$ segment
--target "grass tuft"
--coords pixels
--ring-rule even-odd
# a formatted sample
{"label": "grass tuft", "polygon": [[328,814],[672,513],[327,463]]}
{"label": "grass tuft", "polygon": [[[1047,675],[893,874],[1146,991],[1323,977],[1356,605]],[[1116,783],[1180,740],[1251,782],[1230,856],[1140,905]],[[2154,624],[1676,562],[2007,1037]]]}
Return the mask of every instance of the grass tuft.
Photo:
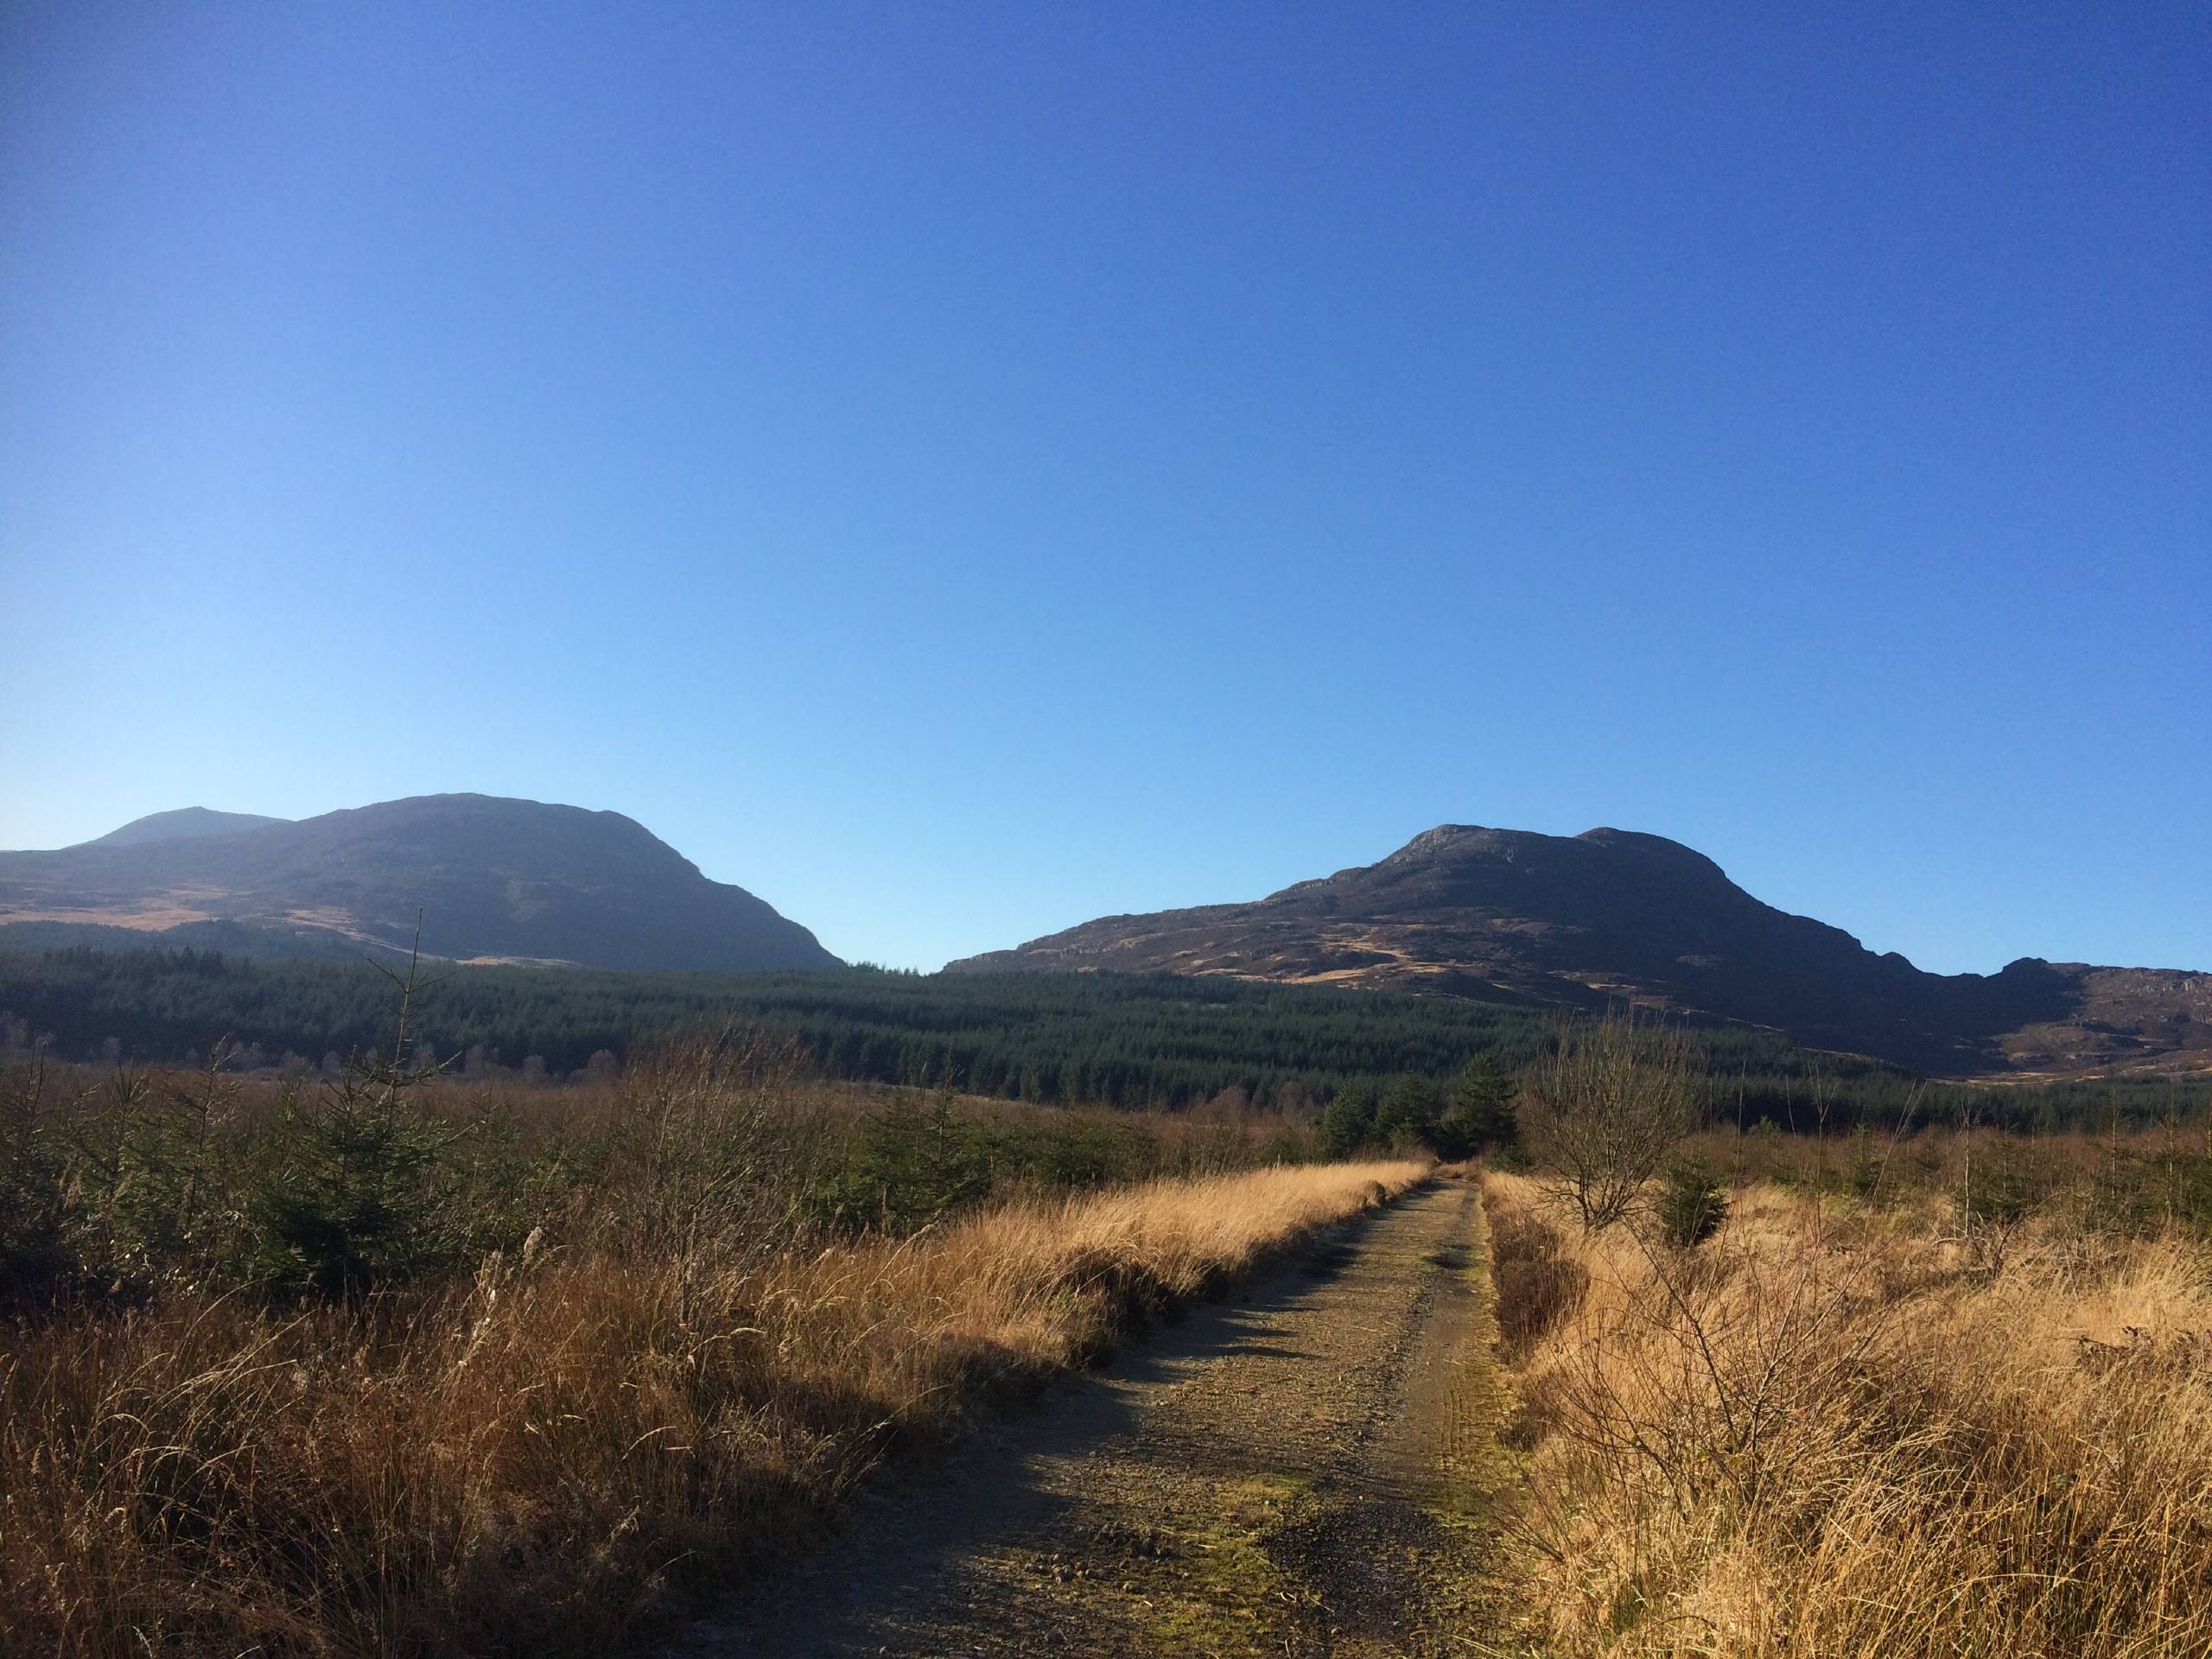
{"label": "grass tuft", "polygon": [[[2188,1235],[2085,1234],[2050,1216],[2031,1221],[1997,1263],[1936,1198],[1873,1209],[1858,1199],[1760,1185],[1741,1192],[1713,1239],[1690,1255],[1623,1227],[1585,1238],[1551,1213],[1532,1182],[1492,1174],[1486,1184],[1503,1301],[1525,1294],[1535,1306],[1517,1317],[1530,1491],[1521,1528],[1542,1650],[1560,1655],[1897,1656],[2054,1654],[2115,1659],[2212,1652],[2212,1396],[2194,1349],[2212,1325],[2212,1256]],[[1579,1298],[1560,1288],[1577,1271],[1586,1278]]]}
{"label": "grass tuft", "polygon": [[[151,1266],[118,1292],[64,1273],[0,1318],[0,1622],[9,1649],[97,1659],[127,1655],[598,1655],[644,1643],[713,1593],[822,1534],[855,1481],[887,1456],[938,1444],[994,1402],[1098,1357],[1141,1322],[1425,1177],[1418,1163],[1276,1166],[1058,1192],[1015,1185],[900,1235],[818,1218],[804,1174],[842,1143],[842,1122],[794,1103],[791,1077],[694,1053],[634,1071],[597,1128],[548,1123],[500,1145],[518,1199],[513,1244],[475,1252],[453,1230],[454,1268],[286,1300],[261,1281]],[[57,1202],[54,1238],[85,1237],[79,1185]],[[140,1245],[102,1211],[95,1244],[117,1261]],[[425,1227],[473,1212],[426,1183]],[[257,1169],[252,1138],[193,1156]],[[57,1162],[99,1120],[54,1126]]]}

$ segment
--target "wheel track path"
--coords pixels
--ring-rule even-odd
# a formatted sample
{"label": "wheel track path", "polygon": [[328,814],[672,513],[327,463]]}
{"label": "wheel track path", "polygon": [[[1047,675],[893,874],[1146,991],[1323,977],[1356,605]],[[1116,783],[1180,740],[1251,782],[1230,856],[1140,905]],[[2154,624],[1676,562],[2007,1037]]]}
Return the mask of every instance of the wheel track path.
{"label": "wheel track path", "polygon": [[830,1659],[839,1656],[1445,1655],[1501,1653],[1506,1612],[1491,1572],[1492,1502],[1505,1484],[1493,1436],[1505,1404],[1492,1359],[1481,1215],[1472,1184],[1440,1183],[1342,1229],[1275,1272],[1128,1349],[1110,1369],[1059,1386],[1032,1411],[978,1430],[925,1477],[885,1482],[864,1494],[843,1536],[690,1630],[675,1651],[683,1659]]}

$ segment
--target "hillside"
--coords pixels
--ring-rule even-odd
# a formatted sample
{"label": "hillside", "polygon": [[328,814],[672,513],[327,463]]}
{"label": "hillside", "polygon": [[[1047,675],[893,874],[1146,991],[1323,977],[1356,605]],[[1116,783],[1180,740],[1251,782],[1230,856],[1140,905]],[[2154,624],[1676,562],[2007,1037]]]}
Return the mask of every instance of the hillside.
{"label": "hillside", "polygon": [[[621,969],[738,970],[836,966],[810,933],[742,888],[708,880],[691,862],[632,820],[615,813],[476,795],[439,795],[394,801],[291,823],[191,810],[142,819],[103,839],[60,851],[0,853],[0,940],[8,923],[68,924],[134,929],[152,937],[181,927],[181,944],[220,923],[247,930],[268,949],[327,955],[334,944],[405,948],[422,912],[424,950],[459,960],[542,961]],[[49,925],[38,929],[41,944],[55,942]]]}
{"label": "hillside", "polygon": [[1601,828],[1572,837],[1448,824],[1427,832],[1379,862],[1297,884],[1255,902],[1102,918],[1018,947],[950,964],[952,971],[1107,970],[1190,974],[1394,988],[1585,1008],[1629,1001],[1783,1030],[1805,1044],[1862,1052],[1943,1075],[2212,1065],[2212,975],[2019,960],[1993,976],[1929,975],[1897,954],[1876,955],[1844,931],[1766,906],[1735,885],[1710,858],[1662,837]]}
{"label": "hillside", "polygon": [[261,815],[226,812],[196,806],[143,816],[85,845],[112,847],[140,845],[155,842],[221,836],[288,821]]}

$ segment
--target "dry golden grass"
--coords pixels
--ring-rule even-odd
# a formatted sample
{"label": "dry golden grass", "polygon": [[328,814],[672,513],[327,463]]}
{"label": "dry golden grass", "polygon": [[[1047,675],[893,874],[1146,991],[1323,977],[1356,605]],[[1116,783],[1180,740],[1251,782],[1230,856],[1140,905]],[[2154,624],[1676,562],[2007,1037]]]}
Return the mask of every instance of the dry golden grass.
{"label": "dry golden grass", "polygon": [[0,1370],[0,1620],[10,1654],[594,1654],[650,1631],[702,1590],[760,1566],[821,1527],[854,1479],[897,1444],[944,1435],[980,1403],[1098,1356],[1136,1320],[1423,1178],[1422,1166],[1397,1163],[1279,1168],[1001,1207],[908,1238],[721,1253],[551,1252],[487,1263],[472,1286],[283,1318],[240,1300],[175,1295],[135,1313],[58,1311],[17,1325]]}
{"label": "dry golden grass", "polygon": [[1560,1655],[2178,1656],[2212,1653],[2212,1307],[2205,1250],[2177,1236],[2122,1241],[2040,1221],[2014,1243],[1999,1270],[1955,1239],[1936,1205],[1879,1213],[1758,1186],[1738,1194],[1734,1215],[1714,1242],[1684,1257],[1618,1228],[1586,1239],[1525,1179],[1486,1178],[1500,1260],[1555,1250],[1589,1275],[1578,1301],[1571,1273],[1539,1275],[1557,1304],[1529,1320],[1519,1438],[1528,1452],[1529,1604],[1542,1650]]}

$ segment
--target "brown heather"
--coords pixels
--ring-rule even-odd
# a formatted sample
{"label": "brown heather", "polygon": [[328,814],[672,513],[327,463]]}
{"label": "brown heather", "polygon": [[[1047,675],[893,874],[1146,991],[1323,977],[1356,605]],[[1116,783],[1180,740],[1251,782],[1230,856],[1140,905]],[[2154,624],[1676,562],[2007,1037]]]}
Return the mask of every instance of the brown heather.
{"label": "brown heather", "polygon": [[2092,1231],[2063,1211],[2036,1217],[1999,1255],[1960,1236],[1959,1211],[1930,1196],[1876,1211],[1849,1198],[1758,1185],[1741,1192],[1719,1237],[1693,1253],[1673,1252],[1629,1225],[1588,1236],[1531,1180],[1492,1173],[1484,1188],[1502,1284],[1534,1287],[1543,1305],[1519,1315],[1520,1421],[1529,1488],[1517,1528],[1526,1548],[1528,1615],[1537,1649],[1559,1656],[2194,1656],[2212,1653],[2212,1302],[2205,1247],[2176,1232],[2132,1237]]}
{"label": "brown heather", "polygon": [[0,1367],[0,1623],[10,1656],[600,1654],[647,1639],[677,1616],[819,1533],[855,1479],[892,1452],[941,1440],[977,1409],[1100,1356],[1149,1313],[1205,1291],[1305,1235],[1422,1179],[1416,1163],[1291,1166],[1154,1181],[1090,1195],[1006,1200],[899,1240],[804,1231],[752,1215],[661,1141],[653,1224],[592,1230],[485,1260],[470,1281],[284,1313],[247,1297],[168,1287],[135,1307],[60,1306],[16,1318]]}

